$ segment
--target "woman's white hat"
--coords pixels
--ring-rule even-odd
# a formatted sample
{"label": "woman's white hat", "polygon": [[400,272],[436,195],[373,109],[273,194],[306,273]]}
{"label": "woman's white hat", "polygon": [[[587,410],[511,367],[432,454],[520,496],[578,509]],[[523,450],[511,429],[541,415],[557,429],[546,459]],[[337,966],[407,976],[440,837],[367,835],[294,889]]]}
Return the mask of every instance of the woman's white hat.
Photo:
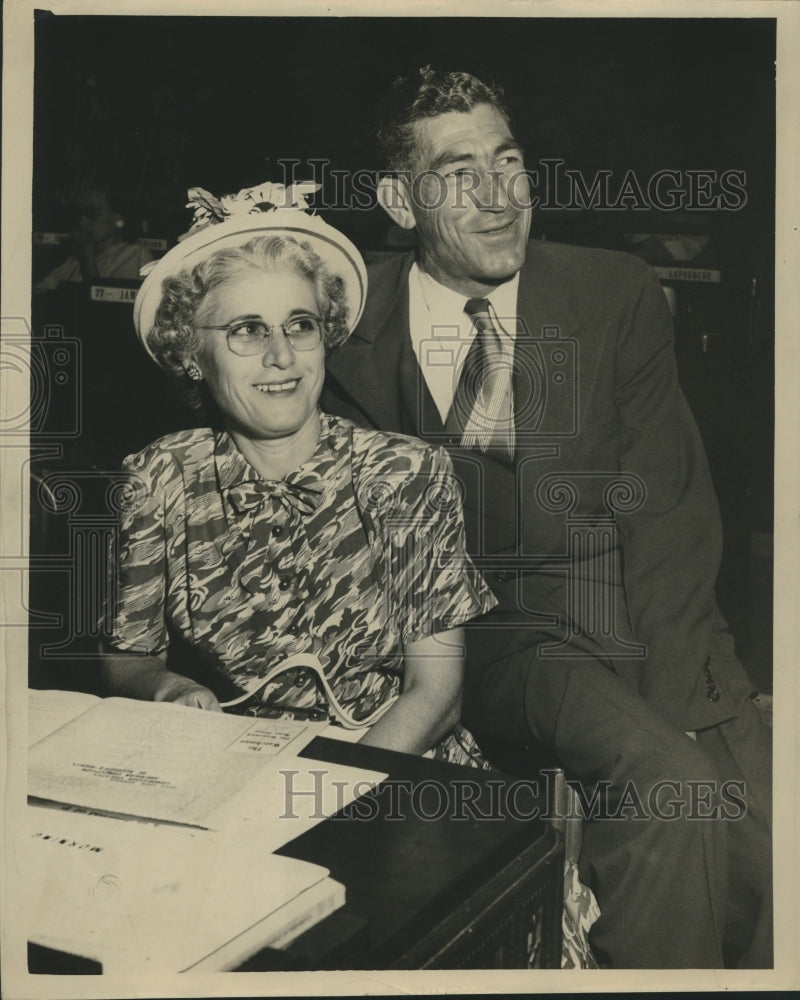
{"label": "woman's white hat", "polygon": [[286,235],[309,244],[325,263],[330,273],[341,277],[344,282],[350,332],[355,328],[364,308],[367,285],[366,268],[357,247],[339,231],[308,211],[306,196],[319,189],[319,184],[307,183],[287,187],[269,183],[218,199],[201,188],[189,189],[187,207],[194,209],[193,225],[163,257],[145,266],[140,273],[145,277],[134,303],[133,317],[138,337],[150,355],[146,337],[153,326],[162,295],[162,280],[193,267],[219,250],[238,247],[261,235]]}

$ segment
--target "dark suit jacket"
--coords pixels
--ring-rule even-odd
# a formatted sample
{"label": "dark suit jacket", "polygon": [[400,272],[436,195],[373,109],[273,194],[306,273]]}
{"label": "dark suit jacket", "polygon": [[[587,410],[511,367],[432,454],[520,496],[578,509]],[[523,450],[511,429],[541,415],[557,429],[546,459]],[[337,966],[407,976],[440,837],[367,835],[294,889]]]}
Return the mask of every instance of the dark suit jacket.
{"label": "dark suit jacket", "polygon": [[714,586],[722,550],[719,513],[700,436],[677,382],[671,319],[663,292],[651,268],[631,255],[532,241],[519,284],[514,390],[517,445],[513,462],[462,450],[446,434],[423,378],[409,339],[408,273],[413,254],[390,255],[370,266],[368,303],[357,331],[330,357],[322,407],[371,427],[416,435],[448,446],[463,484],[469,550],[501,603],[468,631],[467,668],[473,670],[514,650],[533,646],[541,657],[592,657],[635,687],[665,717],[683,730],[706,728],[733,716],[752,689],[734,655],[733,643],[715,603]]}

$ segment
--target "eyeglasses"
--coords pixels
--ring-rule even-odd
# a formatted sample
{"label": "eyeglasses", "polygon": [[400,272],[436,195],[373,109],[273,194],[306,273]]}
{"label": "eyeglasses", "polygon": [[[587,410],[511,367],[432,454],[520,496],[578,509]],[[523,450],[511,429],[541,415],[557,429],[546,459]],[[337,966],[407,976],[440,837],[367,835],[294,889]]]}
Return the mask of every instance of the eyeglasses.
{"label": "eyeglasses", "polygon": [[227,343],[231,352],[241,356],[251,356],[263,353],[271,341],[274,330],[280,329],[293,350],[298,351],[310,351],[317,347],[322,339],[322,320],[318,317],[310,314],[296,315],[281,324],[269,325],[259,320],[249,320],[226,326],[201,326],[197,328],[225,331],[227,335]]}

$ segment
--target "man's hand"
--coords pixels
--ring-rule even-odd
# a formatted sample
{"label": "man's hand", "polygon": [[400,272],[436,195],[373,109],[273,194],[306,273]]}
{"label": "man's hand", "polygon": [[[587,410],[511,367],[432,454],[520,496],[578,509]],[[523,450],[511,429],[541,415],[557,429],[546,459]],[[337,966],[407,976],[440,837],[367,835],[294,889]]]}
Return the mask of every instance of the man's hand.
{"label": "man's hand", "polygon": [[163,679],[156,688],[153,699],[155,701],[167,701],[205,710],[222,712],[222,710],[216,697],[208,688],[180,675],[165,671]]}

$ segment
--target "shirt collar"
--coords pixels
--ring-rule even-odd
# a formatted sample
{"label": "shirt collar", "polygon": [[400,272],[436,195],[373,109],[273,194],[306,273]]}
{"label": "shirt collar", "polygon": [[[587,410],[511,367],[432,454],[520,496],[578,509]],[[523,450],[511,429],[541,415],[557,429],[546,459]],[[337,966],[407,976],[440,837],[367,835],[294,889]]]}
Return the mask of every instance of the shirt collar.
{"label": "shirt collar", "polygon": [[[445,286],[431,277],[415,262],[412,266],[409,280],[416,283],[422,299],[428,310],[439,314],[447,313],[453,316],[461,315],[468,299],[464,295]],[[517,301],[519,282],[519,271],[511,279],[499,285],[484,297],[490,301],[498,317],[503,320],[515,317],[517,313]],[[510,324],[510,332],[514,332],[514,324]]]}

